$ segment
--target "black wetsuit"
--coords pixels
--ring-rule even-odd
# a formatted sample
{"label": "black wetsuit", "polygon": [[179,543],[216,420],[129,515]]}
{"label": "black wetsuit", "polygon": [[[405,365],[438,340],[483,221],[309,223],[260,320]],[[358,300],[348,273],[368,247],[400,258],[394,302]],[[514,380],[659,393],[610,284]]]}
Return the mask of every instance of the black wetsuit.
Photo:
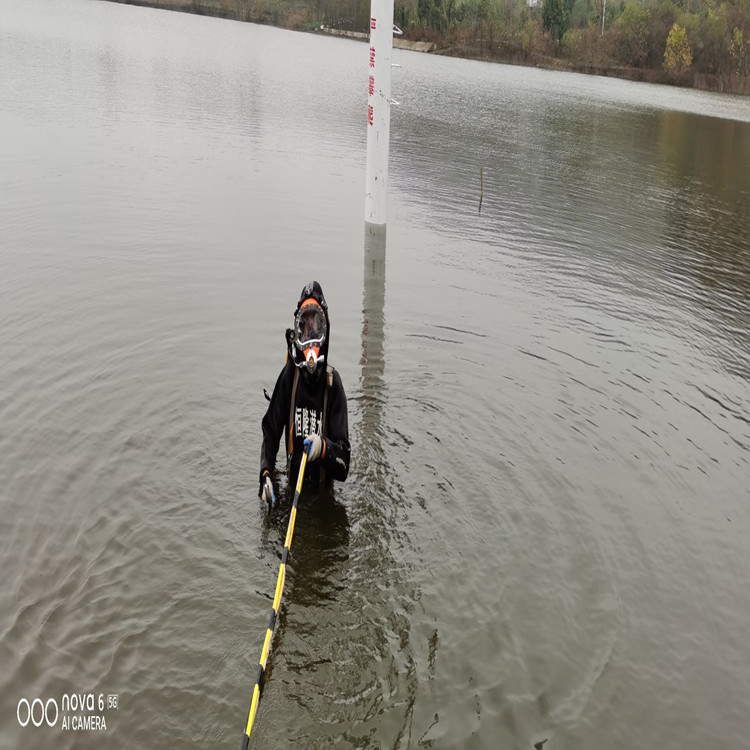
{"label": "black wetsuit", "polygon": [[[306,465],[306,479],[319,480],[321,465],[327,478],[343,481],[348,475],[350,456],[350,449],[346,395],[338,372],[334,368],[328,393],[324,457]],[[322,427],[324,396],[327,377],[325,364],[320,363],[318,372],[313,375],[303,371],[299,373],[292,426],[291,466],[289,477],[290,483],[296,481],[303,451],[304,436],[311,433],[320,434]],[[290,451],[289,426],[293,383],[297,367],[290,359],[279,375],[266,413],[262,421],[263,440],[260,461],[260,480],[266,470],[272,471],[275,465],[280,440],[283,432],[288,459]]]}

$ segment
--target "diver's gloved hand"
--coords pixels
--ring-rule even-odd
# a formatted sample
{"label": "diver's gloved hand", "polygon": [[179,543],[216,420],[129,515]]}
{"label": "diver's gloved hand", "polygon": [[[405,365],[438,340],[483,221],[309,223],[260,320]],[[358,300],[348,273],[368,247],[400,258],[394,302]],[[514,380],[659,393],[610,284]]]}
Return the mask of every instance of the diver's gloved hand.
{"label": "diver's gloved hand", "polygon": [[275,497],[271,477],[269,473],[265,471],[263,478],[260,483],[259,497],[265,501],[269,508],[275,504]]}
{"label": "diver's gloved hand", "polygon": [[315,461],[325,454],[325,442],[318,434],[308,434],[304,440],[304,449],[308,456],[308,461]]}

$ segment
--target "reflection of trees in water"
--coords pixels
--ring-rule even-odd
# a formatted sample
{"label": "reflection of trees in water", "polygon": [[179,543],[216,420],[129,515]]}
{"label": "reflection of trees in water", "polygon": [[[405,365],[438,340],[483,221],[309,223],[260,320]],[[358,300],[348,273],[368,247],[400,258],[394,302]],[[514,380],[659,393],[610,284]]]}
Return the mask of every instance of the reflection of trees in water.
{"label": "reflection of trees in water", "polygon": [[[399,527],[398,500],[386,455],[386,434],[382,425],[384,400],[383,312],[384,302],[385,235],[368,235],[365,250],[361,389],[349,385],[349,415],[355,425],[352,436],[352,463],[348,480],[327,490],[303,490],[291,549],[288,583],[277,633],[267,691],[279,697],[266,696],[266,714],[259,730],[276,739],[283,737],[303,747],[325,747],[337,740],[359,747],[380,746],[384,736],[391,742],[407,733],[416,695],[417,683],[409,631],[409,617],[417,592],[392,551],[410,543]],[[268,526],[269,548],[280,555],[291,500],[289,496]]]}
{"label": "reflection of trees in water", "polygon": [[[750,291],[750,126],[746,123],[671,111],[659,111],[654,118],[642,113],[602,112],[592,119],[570,117],[569,112],[550,111],[540,119],[541,147],[548,163],[556,165],[545,185],[556,184],[556,192],[565,195],[565,213],[584,228],[591,214],[605,216],[625,208],[637,214],[631,223],[650,225],[679,263],[679,270],[709,288],[736,298],[737,304],[726,305],[720,298],[699,294],[696,299],[727,314],[743,308]],[[606,188],[600,196],[594,191],[606,183]],[[650,209],[651,218],[638,212]],[[662,215],[666,218],[666,231],[661,225]],[[628,258],[611,258],[626,264]],[[662,213],[656,200],[665,207]]]}
{"label": "reflection of trees in water", "polygon": [[674,272],[682,279],[691,279],[700,285],[687,290],[686,297],[698,303],[721,322],[717,332],[744,358],[744,365],[739,365],[735,356],[729,356],[730,368],[747,376],[750,363],[750,315],[747,310],[750,299],[750,126],[744,123],[713,118],[702,118],[675,112],[664,112],[659,118],[659,160],[672,189],[665,208],[666,232],[664,240]]}
{"label": "reflection of trees in water", "polygon": [[[732,341],[732,368],[738,345],[746,361],[750,350],[747,332],[750,327],[747,302],[750,297],[750,127],[746,123],[672,111],[659,111],[652,116],[639,112],[601,112],[589,120],[552,110],[541,119],[542,147],[546,159],[556,167],[546,183],[556,200],[549,213],[557,218],[557,238],[576,247],[576,256],[588,255],[592,261],[586,272],[605,281],[608,274],[631,280],[635,287],[628,293],[640,294],[647,288],[659,299],[681,298],[719,322],[719,334]],[[593,232],[590,240],[578,241],[573,232],[564,238],[565,228],[578,226],[582,233]],[[616,227],[614,234],[595,224],[597,216]],[[611,248],[602,247],[609,236],[614,241]],[[607,260],[596,269],[595,260]],[[618,223],[623,235],[616,237]]]}
{"label": "reflection of trees in water", "polygon": [[658,116],[659,157],[661,164],[671,170],[675,177],[696,181],[711,188],[711,194],[719,197],[729,206],[742,204],[747,208],[750,191],[750,124],[740,122],[671,111],[662,111]]}
{"label": "reflection of trees in water", "polygon": [[[677,111],[622,109],[549,96],[532,103],[522,99],[504,115],[502,128],[485,127],[497,109],[480,100],[464,128],[458,126],[456,109],[446,107],[446,121],[435,129],[427,116],[413,113],[396,145],[402,185],[408,200],[418,203],[432,229],[455,236],[458,242],[476,238],[487,244],[545,257],[545,269],[560,278],[577,277],[583,283],[620,291],[627,297],[644,298],[648,304],[680,295],[725,324],[719,327],[747,352],[747,301],[750,294],[750,124]],[[480,220],[476,214],[479,165],[484,168],[484,202]]]}

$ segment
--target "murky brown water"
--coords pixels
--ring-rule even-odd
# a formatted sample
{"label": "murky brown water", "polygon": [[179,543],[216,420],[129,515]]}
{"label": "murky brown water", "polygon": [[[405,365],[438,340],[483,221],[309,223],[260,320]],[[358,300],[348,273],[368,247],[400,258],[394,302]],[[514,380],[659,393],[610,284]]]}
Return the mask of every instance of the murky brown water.
{"label": "murky brown water", "polygon": [[[302,285],[313,276],[322,282],[332,314],[331,355],[348,391],[353,457],[351,477],[330,496],[302,497],[268,682],[253,733],[257,748],[526,748],[547,739],[544,749],[748,747],[750,577],[748,487],[750,483],[750,100],[396,51],[393,88],[390,217],[386,253],[364,244],[366,46],[359,43],[101,2],[0,2],[0,747],[237,747],[242,735],[286,529],[284,509],[268,517],[255,495],[261,416],[284,356],[283,334]],[[117,694],[118,707],[103,709],[104,730],[19,725],[19,700],[61,700],[72,693]]]}

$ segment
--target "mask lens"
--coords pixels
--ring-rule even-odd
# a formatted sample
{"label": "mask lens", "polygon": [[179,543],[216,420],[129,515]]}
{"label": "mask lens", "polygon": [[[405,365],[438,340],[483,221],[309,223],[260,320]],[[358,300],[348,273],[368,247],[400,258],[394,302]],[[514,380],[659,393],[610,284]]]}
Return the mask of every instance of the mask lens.
{"label": "mask lens", "polygon": [[300,349],[307,349],[313,344],[320,346],[325,339],[326,331],[326,326],[324,313],[320,307],[316,305],[308,305],[300,310],[297,316],[296,327],[296,343]]}

